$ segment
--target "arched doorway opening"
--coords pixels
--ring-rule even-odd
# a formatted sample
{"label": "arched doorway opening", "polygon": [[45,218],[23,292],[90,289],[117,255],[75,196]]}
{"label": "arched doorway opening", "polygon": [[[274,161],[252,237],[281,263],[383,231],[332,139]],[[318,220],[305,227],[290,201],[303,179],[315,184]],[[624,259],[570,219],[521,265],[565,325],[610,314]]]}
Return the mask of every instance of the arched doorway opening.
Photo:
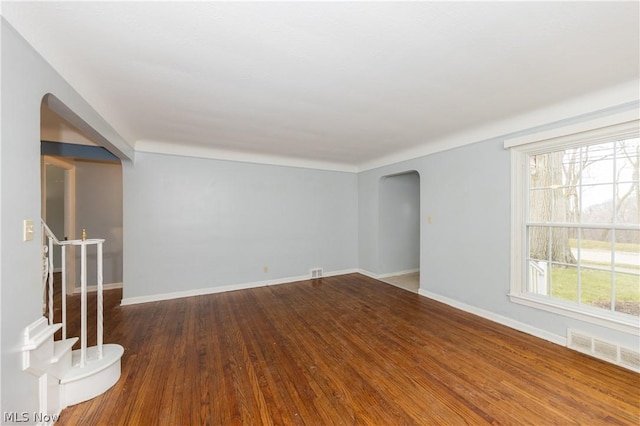
{"label": "arched doorway opening", "polygon": [[[42,217],[60,240],[79,239],[84,228],[91,238],[105,238],[104,249],[103,279],[105,289],[122,287],[123,277],[123,231],[122,202],[123,198],[122,165],[121,160],[109,151],[97,133],[52,95],[48,94],[42,99],[40,128],[41,142],[41,165]],[[80,284],[78,278],[80,265],[78,252],[70,246],[66,258],[67,272],[65,294],[78,293]],[[88,270],[94,270],[96,258],[88,258]],[[54,250],[54,265],[61,265],[59,255]],[[88,282],[89,288],[95,284],[95,276],[89,275]]]}
{"label": "arched doorway opening", "polygon": [[420,177],[418,171],[405,172],[381,177],[379,191],[379,258],[380,276],[382,280],[414,292],[418,292],[419,286],[420,260]]}

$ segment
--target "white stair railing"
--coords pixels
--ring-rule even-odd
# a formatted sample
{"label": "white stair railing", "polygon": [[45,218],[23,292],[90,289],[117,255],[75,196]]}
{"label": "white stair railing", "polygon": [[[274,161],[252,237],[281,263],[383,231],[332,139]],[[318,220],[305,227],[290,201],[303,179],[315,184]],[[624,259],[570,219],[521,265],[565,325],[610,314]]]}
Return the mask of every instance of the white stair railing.
{"label": "white stair railing", "polygon": [[103,358],[103,247],[104,239],[91,239],[69,240],[59,241],[44,221],[42,221],[43,234],[47,239],[46,249],[43,249],[43,255],[47,256],[44,263],[43,284],[48,281],[49,323],[54,324],[53,311],[53,302],[54,284],[53,275],[54,271],[53,258],[53,246],[58,244],[61,248],[62,289],[61,293],[62,305],[62,339],[66,339],[66,260],[66,246],[79,246],[81,257],[81,310],[80,314],[81,324],[81,332],[80,367],[84,367],[87,361],[86,357],[87,349],[87,246],[95,245],[97,252],[97,311],[96,315],[97,325],[97,349],[98,359]]}

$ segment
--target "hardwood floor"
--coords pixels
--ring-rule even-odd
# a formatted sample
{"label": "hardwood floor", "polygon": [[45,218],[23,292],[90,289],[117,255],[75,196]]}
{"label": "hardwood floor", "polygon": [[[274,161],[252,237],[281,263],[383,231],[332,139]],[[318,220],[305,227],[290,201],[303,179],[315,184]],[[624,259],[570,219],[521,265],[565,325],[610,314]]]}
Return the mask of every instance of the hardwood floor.
{"label": "hardwood floor", "polygon": [[[120,381],[106,393],[94,399],[63,410],[59,425],[174,425],[293,424],[318,425],[351,424],[393,425],[406,424],[531,424],[638,425],[640,420],[640,375],[463,312],[412,293],[357,274],[310,281],[123,307],[119,306],[121,290],[105,292],[105,342],[119,343],[125,347]],[[78,297],[72,297],[69,304],[78,303]]]}

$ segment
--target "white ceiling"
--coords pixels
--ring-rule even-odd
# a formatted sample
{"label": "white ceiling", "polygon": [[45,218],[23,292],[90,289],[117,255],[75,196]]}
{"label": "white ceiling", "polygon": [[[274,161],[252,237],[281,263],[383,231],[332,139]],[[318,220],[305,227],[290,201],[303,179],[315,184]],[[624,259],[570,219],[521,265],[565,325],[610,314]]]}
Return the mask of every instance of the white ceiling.
{"label": "white ceiling", "polygon": [[2,2],[2,14],[121,135],[138,150],[154,150],[161,146],[179,150],[204,150],[296,158],[320,162],[360,165],[440,140],[448,136],[604,88],[639,79],[639,3],[583,2],[317,2],[49,2]]}

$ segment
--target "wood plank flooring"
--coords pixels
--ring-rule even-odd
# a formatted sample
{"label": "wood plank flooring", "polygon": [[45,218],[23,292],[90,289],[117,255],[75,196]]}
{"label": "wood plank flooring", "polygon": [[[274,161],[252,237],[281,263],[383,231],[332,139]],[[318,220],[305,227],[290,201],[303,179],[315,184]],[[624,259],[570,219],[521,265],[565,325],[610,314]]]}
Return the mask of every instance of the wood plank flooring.
{"label": "wood plank flooring", "polygon": [[[63,410],[60,425],[334,425],[348,424],[385,425],[531,424],[638,425],[640,421],[639,375],[358,274],[124,307],[119,306],[121,290],[105,292],[105,341],[124,345],[121,380],[108,392],[92,400]],[[70,304],[78,303],[78,296],[70,297]],[[75,318],[69,328],[78,327]]]}

